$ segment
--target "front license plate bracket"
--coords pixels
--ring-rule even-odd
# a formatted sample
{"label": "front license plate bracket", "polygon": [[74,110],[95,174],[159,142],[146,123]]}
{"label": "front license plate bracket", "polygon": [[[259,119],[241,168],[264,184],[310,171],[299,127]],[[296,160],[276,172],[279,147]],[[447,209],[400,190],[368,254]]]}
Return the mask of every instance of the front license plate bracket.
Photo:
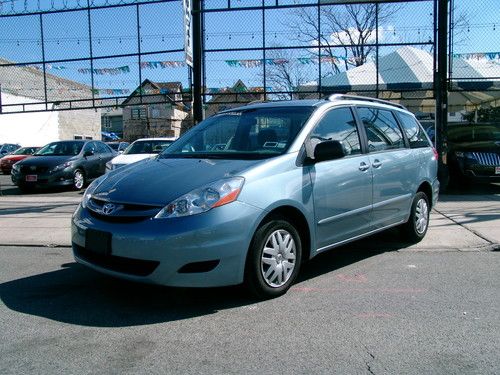
{"label": "front license plate bracket", "polygon": [[87,229],[85,235],[85,248],[88,250],[101,255],[111,255],[111,247],[112,233],[91,229]]}

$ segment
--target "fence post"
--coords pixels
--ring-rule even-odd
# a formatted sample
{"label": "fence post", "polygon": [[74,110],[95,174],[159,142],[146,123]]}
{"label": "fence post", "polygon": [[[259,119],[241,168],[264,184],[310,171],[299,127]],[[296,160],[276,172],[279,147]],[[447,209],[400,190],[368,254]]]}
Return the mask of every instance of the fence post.
{"label": "fence post", "polygon": [[203,120],[203,111],[202,88],[202,67],[203,61],[202,40],[203,36],[202,31],[202,23],[201,4],[202,0],[193,0],[192,16],[193,46],[193,119],[195,125]]}
{"label": "fence post", "polygon": [[447,143],[448,96],[448,66],[447,62],[448,52],[448,8],[449,0],[436,0],[438,3],[438,33],[437,56],[437,74],[435,75],[436,93],[436,146],[439,154],[438,167],[438,177],[441,184],[442,190],[446,189],[449,181],[449,171],[446,163]]}

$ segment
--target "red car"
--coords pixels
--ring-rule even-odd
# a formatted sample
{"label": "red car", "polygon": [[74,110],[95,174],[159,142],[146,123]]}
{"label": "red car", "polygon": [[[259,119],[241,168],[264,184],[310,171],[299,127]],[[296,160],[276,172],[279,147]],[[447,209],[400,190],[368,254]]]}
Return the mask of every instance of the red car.
{"label": "red car", "polygon": [[23,147],[10,154],[0,159],[0,168],[4,174],[11,174],[12,165],[19,161],[31,156],[41,148],[39,147]]}

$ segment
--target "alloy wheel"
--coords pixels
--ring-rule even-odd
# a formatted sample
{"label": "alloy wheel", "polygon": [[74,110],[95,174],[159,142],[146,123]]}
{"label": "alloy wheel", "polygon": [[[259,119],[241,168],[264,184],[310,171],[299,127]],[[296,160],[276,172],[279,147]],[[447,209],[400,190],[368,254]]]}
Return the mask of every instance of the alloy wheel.
{"label": "alloy wheel", "polygon": [[80,189],[83,187],[84,183],[84,176],[82,172],[78,170],[74,172],[74,186],[76,189]]}

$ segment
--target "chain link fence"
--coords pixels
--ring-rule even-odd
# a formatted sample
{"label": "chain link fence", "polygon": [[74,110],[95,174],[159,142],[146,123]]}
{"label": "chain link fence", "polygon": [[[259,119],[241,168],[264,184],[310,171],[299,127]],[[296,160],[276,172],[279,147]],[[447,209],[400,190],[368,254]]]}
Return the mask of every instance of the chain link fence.
{"label": "chain link fence", "polygon": [[282,100],[298,98],[321,98],[330,93],[354,93],[385,98],[401,102],[415,111],[428,111],[433,104],[436,39],[436,1],[390,2],[364,2],[310,1],[229,1],[205,0],[204,5],[204,37],[205,85],[204,100],[207,115],[237,105],[246,100]]}
{"label": "chain link fence", "polygon": [[[392,1],[276,0],[203,0],[202,5],[203,85],[202,92],[206,116],[248,102],[263,100],[287,100],[297,98],[321,98],[330,93],[353,93],[384,98],[400,102],[422,117],[431,119],[435,109],[435,96],[437,0]],[[179,0],[0,0],[0,88],[3,100],[0,107],[2,113],[103,108],[112,115],[112,110],[137,106],[143,109],[127,115],[148,133],[152,125],[169,114],[172,128],[181,127],[191,117],[191,70],[184,60],[183,2]],[[449,111],[462,114],[484,105],[496,106],[500,72],[500,20],[497,12],[487,12],[486,9],[496,9],[497,0],[482,0],[472,9],[466,0],[451,0],[450,5]]]}
{"label": "chain link fence", "polygon": [[500,14],[497,10],[499,5],[497,0],[479,0],[474,3],[474,7],[470,7],[470,2],[463,0],[451,0],[450,9],[450,40],[449,77],[449,107],[451,122],[473,121],[488,120],[491,113],[499,112],[494,109],[500,105]]}

